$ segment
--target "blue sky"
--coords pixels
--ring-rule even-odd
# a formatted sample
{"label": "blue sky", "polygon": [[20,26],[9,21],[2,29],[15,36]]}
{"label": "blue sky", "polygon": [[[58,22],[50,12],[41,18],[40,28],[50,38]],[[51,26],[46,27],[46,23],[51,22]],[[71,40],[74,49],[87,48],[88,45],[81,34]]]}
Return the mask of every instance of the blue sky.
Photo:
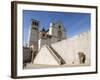
{"label": "blue sky", "polygon": [[82,13],[68,12],[58,12],[44,11],[35,11],[27,10],[23,10],[23,42],[26,43],[27,43],[28,39],[29,29],[30,21],[31,19],[35,19],[40,21],[40,29],[44,28],[43,27],[47,29],[49,28],[49,26],[50,22],[54,22],[61,21],[63,24],[66,30],[66,33],[68,37],[71,37],[80,33],[86,31],[90,30],[91,26],[90,19],[91,21],[91,15],[88,13]]}

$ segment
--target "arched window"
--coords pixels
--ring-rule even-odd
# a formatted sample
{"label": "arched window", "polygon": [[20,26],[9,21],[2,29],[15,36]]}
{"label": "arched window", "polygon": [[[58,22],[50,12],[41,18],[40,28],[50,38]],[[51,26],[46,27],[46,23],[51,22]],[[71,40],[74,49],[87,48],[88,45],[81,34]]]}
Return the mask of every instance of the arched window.
{"label": "arched window", "polygon": [[37,26],[39,26],[39,23],[37,21]]}
{"label": "arched window", "polygon": [[34,25],[34,21],[33,20],[32,25]]}
{"label": "arched window", "polygon": [[57,27],[60,29],[61,29],[61,26]]}
{"label": "arched window", "polygon": [[58,41],[61,41],[62,35],[62,33],[61,26],[58,26]]}
{"label": "arched window", "polygon": [[36,26],[36,21],[34,25]]}

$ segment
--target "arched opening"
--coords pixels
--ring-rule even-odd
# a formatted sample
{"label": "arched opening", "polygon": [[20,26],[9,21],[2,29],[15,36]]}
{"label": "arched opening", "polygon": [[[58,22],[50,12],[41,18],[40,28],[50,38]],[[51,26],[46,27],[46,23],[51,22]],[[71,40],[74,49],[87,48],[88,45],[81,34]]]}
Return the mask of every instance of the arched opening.
{"label": "arched opening", "polygon": [[86,54],[85,56],[84,52],[78,52],[79,62],[80,64],[84,64],[86,60]]}
{"label": "arched opening", "polygon": [[58,26],[58,41],[61,41],[62,37],[62,33],[61,26]]}

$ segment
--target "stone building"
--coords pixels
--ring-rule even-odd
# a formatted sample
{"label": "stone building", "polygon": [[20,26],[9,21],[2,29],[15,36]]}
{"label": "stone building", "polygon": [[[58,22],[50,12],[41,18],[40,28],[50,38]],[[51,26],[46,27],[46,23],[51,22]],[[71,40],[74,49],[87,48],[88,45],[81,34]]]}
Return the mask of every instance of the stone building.
{"label": "stone building", "polygon": [[29,47],[34,46],[35,47],[37,52],[38,52],[38,51],[43,45],[48,44],[48,45],[52,43],[54,43],[60,41],[64,39],[66,39],[66,35],[65,30],[63,24],[59,21],[55,23],[51,22],[49,27],[48,30],[45,30],[44,28],[41,30],[39,30],[40,26],[39,27],[40,23],[40,22],[36,20],[32,19],[30,24],[29,35],[29,40],[28,38],[29,45],[28,43]]}
{"label": "stone building", "polygon": [[54,65],[68,65],[66,66],[75,65],[90,65],[91,61],[91,35],[90,31],[86,31],[88,32],[84,32],[80,34],[70,38],[62,40],[62,41],[57,42],[50,44],[52,45],[47,45],[47,44],[43,46],[39,52],[38,52],[37,56],[34,61],[34,64],[39,64]]}
{"label": "stone building", "polygon": [[[48,29],[47,30],[43,28],[44,29],[40,30],[40,21],[33,19],[31,19],[29,30],[28,43],[28,44],[27,48],[24,46],[23,49],[24,47],[23,52],[23,56],[24,54],[23,58],[24,62],[23,60],[24,63],[26,61],[27,63],[27,57],[28,57],[32,58],[31,61],[32,62],[33,62],[35,57],[38,53],[38,52],[41,48],[42,46],[46,44],[51,45],[49,44],[54,43],[60,41],[64,39],[66,39],[66,35],[65,30],[63,24],[59,21],[55,23],[53,22],[51,22]],[[32,53],[28,53],[26,52],[27,50],[26,49],[30,49],[31,51],[30,52]],[[31,54],[31,57],[30,56]]]}
{"label": "stone building", "polygon": [[[46,65],[64,65],[68,66],[73,65],[90,65],[91,63],[91,57],[90,59],[91,53],[91,32],[89,31],[80,33],[79,35],[74,36],[70,38],[67,38],[67,36],[63,25],[62,22],[59,21],[55,23],[53,22],[51,22],[48,29],[47,30],[43,28],[44,29],[40,30],[40,22],[36,20],[32,19],[30,24],[29,35],[28,43],[28,47],[30,50],[31,54],[29,55],[29,53],[24,52],[24,55],[28,54],[29,57],[31,55],[31,62],[33,63],[27,64],[29,65],[25,66],[29,68],[33,66],[33,68],[35,64]],[[26,51],[25,49],[24,51]],[[26,61],[26,58],[25,59]]]}

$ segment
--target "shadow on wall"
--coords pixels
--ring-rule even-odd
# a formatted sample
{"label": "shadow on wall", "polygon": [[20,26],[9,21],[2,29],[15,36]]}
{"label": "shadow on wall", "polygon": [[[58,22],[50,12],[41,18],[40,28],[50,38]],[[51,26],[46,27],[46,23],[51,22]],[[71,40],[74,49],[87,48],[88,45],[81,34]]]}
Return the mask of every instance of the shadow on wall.
{"label": "shadow on wall", "polygon": [[78,54],[79,58],[79,62],[80,64],[84,64],[86,60],[86,54],[85,56],[84,52],[79,52]]}

